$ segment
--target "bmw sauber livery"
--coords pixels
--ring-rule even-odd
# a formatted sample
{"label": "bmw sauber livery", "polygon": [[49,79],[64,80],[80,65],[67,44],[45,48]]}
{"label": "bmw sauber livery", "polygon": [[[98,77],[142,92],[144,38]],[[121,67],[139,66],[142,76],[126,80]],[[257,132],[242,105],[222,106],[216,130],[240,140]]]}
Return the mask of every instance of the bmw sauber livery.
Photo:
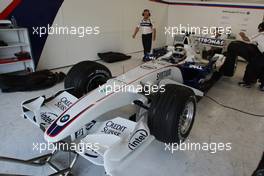
{"label": "bmw sauber livery", "polygon": [[[137,155],[145,149],[155,139],[164,142],[177,142],[184,141],[188,136],[192,127],[194,120],[196,105],[196,99],[204,95],[203,85],[210,81],[214,75],[224,63],[225,59],[223,55],[217,54],[209,60],[204,60],[198,57],[195,53],[191,43],[186,45],[178,44],[170,47],[166,47],[166,52],[160,57],[137,67],[117,77],[111,77],[110,71],[104,66],[96,62],[86,61],[75,65],[69,72],[65,81],[65,90],[61,91],[49,98],[43,96],[26,101],[22,103],[23,117],[39,127],[44,133],[45,140],[50,143],[73,142],[79,144],[89,144],[89,147],[81,147],[76,151],[78,155],[83,157],[94,164],[102,166],[105,168],[107,174],[111,175],[115,170],[119,169],[121,164],[126,163],[130,157]],[[108,115],[109,112],[116,111],[125,106],[135,106],[137,110],[131,117],[127,117]],[[173,97],[167,105],[167,101],[162,103],[162,96]],[[161,114],[158,114],[165,108],[175,104],[176,107],[172,107]],[[167,119],[162,116],[171,111],[175,111],[176,115],[167,114]],[[167,127],[174,131],[167,134]],[[171,119],[179,119],[172,123],[168,120]],[[143,89],[131,89],[131,87],[140,87]],[[176,114],[183,114],[178,117]]]}

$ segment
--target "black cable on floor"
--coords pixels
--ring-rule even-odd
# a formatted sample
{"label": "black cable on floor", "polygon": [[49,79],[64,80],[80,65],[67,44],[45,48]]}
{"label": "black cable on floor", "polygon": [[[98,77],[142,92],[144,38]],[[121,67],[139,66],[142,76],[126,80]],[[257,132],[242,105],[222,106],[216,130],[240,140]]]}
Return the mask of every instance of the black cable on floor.
{"label": "black cable on floor", "polygon": [[244,111],[236,108],[225,105],[222,103],[221,103],[215,99],[209,96],[205,95],[206,99],[207,98],[213,102],[227,109],[230,109],[241,113],[246,114],[251,116],[264,118],[264,115],[256,114],[249,112]]}

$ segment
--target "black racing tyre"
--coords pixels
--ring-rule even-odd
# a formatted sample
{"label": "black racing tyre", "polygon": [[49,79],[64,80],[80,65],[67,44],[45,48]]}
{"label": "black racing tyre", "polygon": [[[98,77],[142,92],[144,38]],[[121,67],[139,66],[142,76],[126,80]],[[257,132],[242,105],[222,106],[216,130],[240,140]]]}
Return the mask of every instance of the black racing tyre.
{"label": "black racing tyre", "polygon": [[65,89],[69,89],[73,88],[73,92],[70,92],[74,95],[79,98],[82,96],[95,89],[106,82],[106,81],[112,77],[112,75],[109,69],[103,65],[96,62],[90,61],[83,61],[73,66],[67,75],[64,83]]}
{"label": "black racing tyre", "polygon": [[196,109],[196,100],[194,92],[190,89],[182,86],[176,85],[165,85],[165,92],[159,92],[154,95],[151,100],[151,104],[148,113],[148,124],[151,134],[155,136],[156,139],[162,142],[167,143],[179,143],[184,141],[188,137],[190,133],[195,119]]}

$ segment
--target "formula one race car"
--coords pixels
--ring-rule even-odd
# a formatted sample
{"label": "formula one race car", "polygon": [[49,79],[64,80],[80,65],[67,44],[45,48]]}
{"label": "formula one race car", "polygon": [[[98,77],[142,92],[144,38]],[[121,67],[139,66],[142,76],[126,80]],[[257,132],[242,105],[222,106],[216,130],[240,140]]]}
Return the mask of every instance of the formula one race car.
{"label": "formula one race car", "polygon": [[[23,103],[23,111],[24,117],[38,126],[45,132],[44,137],[47,142],[55,144],[62,141],[68,143],[76,142],[80,147],[76,152],[80,155],[94,164],[103,166],[109,176],[123,165],[130,155],[135,155],[141,151],[155,139],[167,143],[178,143],[185,140],[188,136],[194,123],[196,108],[196,97],[200,97],[204,94],[196,89],[184,85],[181,71],[176,64],[171,64],[164,61],[156,61],[142,65],[116,78],[112,78],[110,71],[104,66],[98,63],[89,61],[84,61],[74,66],[67,75],[65,82],[65,86],[66,90],[58,93],[53,97],[49,98],[41,97],[27,101]],[[119,116],[113,117],[104,117],[106,113],[128,105],[133,105],[139,107],[134,121]]]}
{"label": "formula one race car", "polygon": [[[43,96],[23,102],[22,106],[23,112],[23,116],[44,131],[44,137],[47,142],[55,145],[60,143],[79,146],[73,151],[78,156],[80,155],[89,161],[97,165],[104,166],[105,170],[108,175],[113,175],[114,171],[118,170],[128,162],[131,157],[137,155],[155,139],[165,143],[178,143],[184,141],[190,133],[195,119],[197,99],[201,98],[204,94],[200,89],[204,83],[211,79],[213,74],[223,65],[225,58],[221,55],[216,55],[209,61],[199,61],[193,53],[193,49],[191,45],[178,45],[167,48],[167,54],[157,59],[137,67],[118,77],[112,77],[111,73],[108,68],[98,63],[90,61],[86,61],[79,63],[72,67],[67,76],[65,82],[65,90],[59,92],[52,97],[48,98]],[[137,110],[133,118],[125,118],[121,116],[107,115],[112,111],[128,105],[135,106]],[[66,170],[59,170],[49,162],[56,151],[53,151],[51,155],[46,156],[27,161],[27,162],[48,163],[59,174],[69,174],[76,160],[76,158]],[[5,159],[11,161],[16,159]]]}

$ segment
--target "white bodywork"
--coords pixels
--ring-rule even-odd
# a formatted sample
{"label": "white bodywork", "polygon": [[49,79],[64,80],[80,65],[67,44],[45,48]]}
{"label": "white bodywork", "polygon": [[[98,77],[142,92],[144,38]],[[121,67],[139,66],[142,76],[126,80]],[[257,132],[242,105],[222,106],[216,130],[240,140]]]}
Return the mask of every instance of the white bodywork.
{"label": "white bodywork", "polygon": [[[172,64],[164,61],[161,59],[168,57],[170,53],[160,58],[137,67],[120,76],[109,80],[106,84],[101,87],[96,89],[79,99],[78,99],[66,91],[61,91],[54,96],[48,99],[41,97],[27,101],[22,104],[23,110],[23,116],[45,131],[44,137],[47,142],[56,143],[67,139],[79,144],[89,144],[89,147],[81,147],[77,152],[86,159],[97,165],[103,166],[109,175],[126,163],[130,161],[132,157],[139,153],[154,140],[154,136],[150,135],[146,120],[146,111],[141,109],[137,116],[139,120],[136,122],[131,121],[122,117],[116,117],[109,120],[102,119],[101,117],[108,112],[129,105],[133,105],[134,100],[139,100],[147,104],[147,99],[144,93],[129,89],[122,90],[126,87],[130,86],[135,87],[141,86],[143,87],[148,86],[150,87],[156,85],[160,86],[168,84],[174,84],[183,85],[183,77],[178,65],[189,61],[196,61],[193,50],[190,46],[186,45],[187,57],[183,62],[176,64]],[[190,87],[197,96],[203,96],[203,92]],[[114,87],[115,89],[110,90],[109,87]]]}
{"label": "white bodywork", "polygon": [[[90,145],[89,150],[79,150],[79,154],[90,161],[95,164],[104,166],[109,175],[125,161],[131,153],[135,154],[140,152],[155,139],[150,133],[145,120],[145,114],[140,114],[141,121],[135,122],[119,117],[106,121],[97,121],[100,117],[108,112],[127,105],[131,105],[136,100],[140,100],[147,103],[147,98],[141,93],[136,92],[133,90],[119,91],[123,88],[127,86],[137,87],[139,85],[151,85],[174,84],[179,84],[184,86],[180,69],[173,65],[163,61],[157,60],[142,65],[118,77],[111,79],[103,86],[78,99],[66,91],[59,92],[51,101],[45,102],[45,97],[40,97],[36,99],[30,100],[23,103],[23,116],[38,126],[45,131],[44,137],[47,142],[54,143],[59,142],[69,137],[71,138],[71,141],[78,141],[78,143],[85,143]],[[197,96],[203,96],[203,93],[198,90],[193,89]],[[117,87],[117,90],[106,91],[108,86]]]}

